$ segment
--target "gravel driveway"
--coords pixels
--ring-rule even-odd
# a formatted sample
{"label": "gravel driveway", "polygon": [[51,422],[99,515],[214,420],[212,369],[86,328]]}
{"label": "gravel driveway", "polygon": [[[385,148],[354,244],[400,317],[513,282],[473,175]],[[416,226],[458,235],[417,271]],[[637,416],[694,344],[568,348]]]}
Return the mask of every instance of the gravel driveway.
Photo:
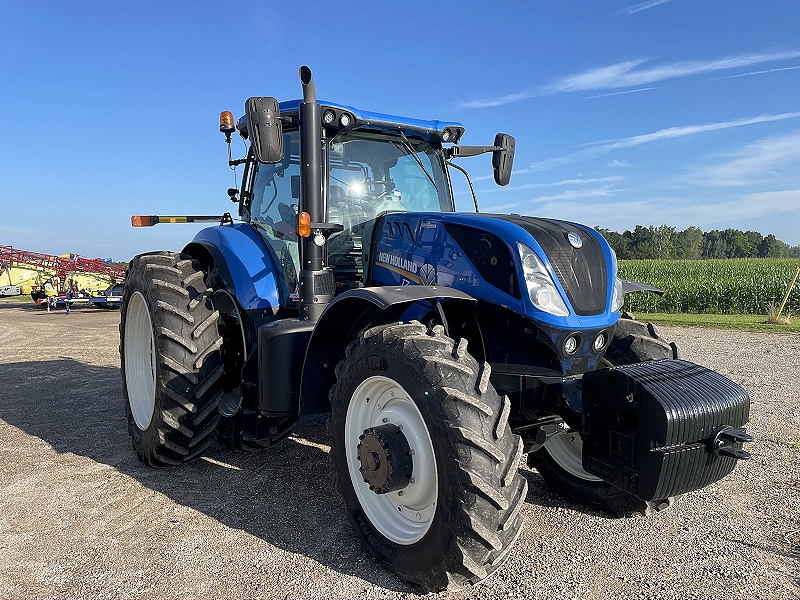
{"label": "gravel driveway", "polygon": [[[322,418],[304,419],[288,442],[269,454],[239,454],[215,446],[205,459],[177,469],[155,470],[142,467],[131,450],[121,398],[117,330],[119,312],[77,307],[69,316],[23,304],[0,304],[0,597],[135,597],[139,598],[240,597],[410,597],[416,591],[370,560],[347,521],[327,454],[329,439]],[[800,589],[800,335],[662,328],[662,334],[678,342],[684,357],[721,372],[743,385],[752,396],[752,460],[740,463],[732,475],[717,484],[679,498],[671,509],[646,518],[612,519],[564,501],[549,491],[536,471],[524,469],[530,491],[522,512],[527,524],[507,563],[488,581],[456,597],[543,597],[799,598]]]}

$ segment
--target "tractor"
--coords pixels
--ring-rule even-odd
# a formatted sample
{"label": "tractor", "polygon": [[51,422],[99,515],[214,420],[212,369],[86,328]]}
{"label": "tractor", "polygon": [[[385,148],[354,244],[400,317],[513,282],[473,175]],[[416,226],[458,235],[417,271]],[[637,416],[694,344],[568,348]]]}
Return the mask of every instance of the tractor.
{"label": "tractor", "polygon": [[[120,348],[125,407],[133,448],[146,466],[165,467],[196,460],[218,440],[232,448],[259,452],[283,441],[302,416],[329,412],[330,454],[349,520],[376,561],[427,591],[454,590],[487,578],[508,556],[523,526],[528,483],[518,470],[524,458],[563,497],[618,516],[644,514],[670,506],[675,497],[710,484],[731,473],[738,460],[747,458],[749,395],[721,374],[678,358],[678,348],[661,337],[657,329],[622,311],[626,292],[656,288],[618,278],[616,254],[598,231],[577,223],[518,215],[484,214],[455,212],[450,175],[462,158],[491,153],[495,183],[509,184],[515,148],[514,137],[499,133],[491,146],[461,146],[464,127],[460,123],[422,120],[365,111],[317,99],[311,70],[300,68],[303,99],[279,103],[274,97],[249,97],[240,120],[223,111],[219,129],[227,137],[229,166],[244,165],[241,187],[227,190],[239,216],[134,216],[134,227],[167,222],[219,222],[200,231],[181,251],[138,254],[130,263],[122,302]],[[232,159],[229,142],[236,131],[249,143],[245,158]]]}

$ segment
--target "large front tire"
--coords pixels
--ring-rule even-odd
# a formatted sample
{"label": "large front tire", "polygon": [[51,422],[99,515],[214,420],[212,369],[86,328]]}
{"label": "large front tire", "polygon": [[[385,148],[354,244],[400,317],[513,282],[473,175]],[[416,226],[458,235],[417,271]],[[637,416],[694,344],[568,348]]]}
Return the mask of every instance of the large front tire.
{"label": "large front tire", "polygon": [[214,434],[220,417],[217,409],[221,393],[220,378],[223,372],[220,351],[222,340],[217,329],[218,312],[213,309],[202,269],[189,256],[165,252],[136,256],[131,263],[126,280],[120,323],[120,349],[125,407],[132,444],[140,460],[149,466],[161,467],[180,464],[198,458],[215,439]]}
{"label": "large front tire", "polygon": [[[385,566],[428,591],[453,590],[487,577],[505,560],[524,522],[519,512],[526,496],[527,482],[518,471],[523,442],[508,427],[509,400],[499,396],[489,382],[489,364],[479,365],[466,351],[466,339],[456,344],[437,327],[432,331],[418,323],[381,325],[365,331],[347,347],[345,356],[336,367],[337,380],[330,393],[331,405],[332,457],[349,516],[369,551]],[[409,451],[382,454],[368,466],[360,449],[365,437],[381,436],[378,430],[403,436]],[[368,483],[362,471],[379,465],[382,461],[391,463],[395,481],[406,475],[405,485],[379,493],[381,482]]]}
{"label": "large front tire", "polygon": [[[583,469],[582,462],[582,440],[577,431],[566,429],[549,439],[542,448],[528,455],[528,464],[536,468],[548,484],[560,495],[571,501],[621,517],[639,514],[644,515],[668,507],[672,501],[671,497],[653,501],[644,501],[600,479]],[[651,360],[679,358],[676,344],[666,342],[654,325],[635,321],[631,315],[627,314],[619,318],[612,341],[604,357],[605,366],[627,365]]]}

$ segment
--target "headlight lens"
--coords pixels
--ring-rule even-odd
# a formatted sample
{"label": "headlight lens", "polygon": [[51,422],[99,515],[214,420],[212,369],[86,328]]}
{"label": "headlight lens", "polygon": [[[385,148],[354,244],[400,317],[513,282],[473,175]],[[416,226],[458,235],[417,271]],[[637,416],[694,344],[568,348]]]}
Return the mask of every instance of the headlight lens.
{"label": "headlight lens", "polygon": [[615,277],[615,284],[611,306],[611,311],[615,312],[620,310],[624,304],[624,293],[622,287],[622,281],[619,277]]}
{"label": "headlight lens", "polygon": [[610,248],[612,256],[612,261],[613,271],[615,275],[615,283],[611,306],[611,312],[615,312],[620,310],[624,304],[624,295],[622,287],[622,281],[618,276],[618,261],[617,256],[613,248]]}
{"label": "headlight lens", "polygon": [[529,247],[518,241],[518,249],[520,254],[526,286],[532,303],[541,310],[559,316],[569,316],[570,312],[560,295],[552,278],[539,258]]}

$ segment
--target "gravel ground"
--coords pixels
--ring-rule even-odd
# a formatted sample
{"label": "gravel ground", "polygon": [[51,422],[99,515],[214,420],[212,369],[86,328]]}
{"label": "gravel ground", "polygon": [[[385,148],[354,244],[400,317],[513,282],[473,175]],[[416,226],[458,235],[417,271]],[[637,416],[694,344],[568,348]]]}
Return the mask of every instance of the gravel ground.
{"label": "gravel ground", "polygon": [[[0,597],[135,597],[139,598],[248,597],[411,597],[416,591],[371,560],[347,522],[327,454],[329,440],[322,418],[305,419],[285,445],[268,454],[235,454],[215,446],[204,460],[177,469],[155,470],[142,467],[130,448],[120,390],[117,324],[120,312],[85,308],[51,313],[26,305],[0,304]],[[613,519],[562,500],[549,490],[535,470],[523,470],[531,488],[523,510],[526,526],[508,561],[491,579],[455,597],[800,598],[800,336],[662,327],[662,333],[680,344],[684,357],[721,372],[743,385],[752,396],[753,460],[742,462],[729,478],[681,498],[670,509],[646,518]]]}

